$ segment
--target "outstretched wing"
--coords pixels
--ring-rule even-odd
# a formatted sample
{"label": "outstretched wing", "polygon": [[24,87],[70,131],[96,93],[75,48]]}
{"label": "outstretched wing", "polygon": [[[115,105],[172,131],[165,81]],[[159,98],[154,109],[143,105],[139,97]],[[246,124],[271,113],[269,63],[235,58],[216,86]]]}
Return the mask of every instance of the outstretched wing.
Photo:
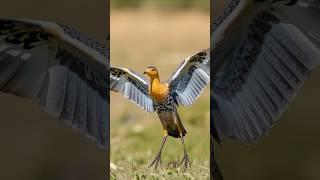
{"label": "outstretched wing", "polygon": [[170,86],[170,91],[174,98],[175,102],[179,105],[189,106],[198,98],[205,86],[209,83],[210,77],[210,56],[209,49],[206,49],[192,56],[185,59],[180,65],[171,78],[168,82]]}
{"label": "outstretched wing", "polygon": [[81,34],[66,26],[50,22],[39,21],[20,19],[0,19],[0,90],[3,92],[34,99],[49,113],[59,119],[63,122],[84,133],[90,138],[96,141],[101,146],[106,148],[109,143],[109,128],[107,111],[108,107],[108,82],[107,69],[108,51],[105,47]]}
{"label": "outstretched wing", "polygon": [[121,93],[122,95],[128,99],[141,107],[145,110],[149,112],[153,112],[154,110],[153,106],[153,102],[150,96],[149,97],[148,85],[148,81],[133,71],[125,68],[121,68],[111,67],[110,70],[110,89],[113,91]]}
{"label": "outstretched wing", "polygon": [[219,135],[224,134],[230,137],[248,142],[257,140],[262,135],[266,134],[274,123],[286,109],[311,72],[320,62],[320,24],[317,22],[320,17],[319,4],[320,0],[310,0],[298,1],[294,0],[280,1],[255,1],[233,0],[230,5],[233,9],[228,8],[226,12],[223,16],[224,20],[214,26],[213,39],[215,40],[212,55],[213,61],[212,66],[214,82],[212,89],[214,111],[212,111],[216,126]]}

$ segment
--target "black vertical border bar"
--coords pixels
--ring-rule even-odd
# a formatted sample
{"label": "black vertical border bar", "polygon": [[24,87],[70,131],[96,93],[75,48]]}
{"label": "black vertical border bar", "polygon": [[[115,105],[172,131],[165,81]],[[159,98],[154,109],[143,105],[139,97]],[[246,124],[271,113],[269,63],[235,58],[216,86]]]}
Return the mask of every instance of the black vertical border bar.
{"label": "black vertical border bar", "polygon": [[107,132],[107,136],[105,137],[109,138],[107,140],[108,142],[106,151],[107,155],[106,166],[107,172],[106,176],[108,180],[110,179],[110,147],[111,149],[110,142],[110,87],[109,89],[110,81],[109,71],[110,69],[110,30],[110,0],[106,0],[106,14],[105,12],[106,17],[105,17],[107,22],[106,24],[107,26],[106,31],[107,29],[106,36],[106,46],[108,50],[107,55],[106,63],[107,67],[106,80],[107,78],[107,88],[108,86],[107,93],[107,104],[106,111],[108,111],[107,120],[107,128],[108,126]]}
{"label": "black vertical border bar", "polygon": [[214,2],[217,0],[210,0],[210,179],[213,180],[223,180],[223,177],[215,160],[215,155],[214,151],[215,145],[214,145],[216,140],[220,145],[220,138],[216,130],[215,126],[214,111],[215,107],[217,104],[215,100],[213,95],[214,91],[214,76],[215,74],[213,66],[214,66],[214,47],[213,47],[215,42],[214,35],[214,29],[216,18],[213,18],[214,10]]}
{"label": "black vertical border bar", "polygon": [[213,99],[214,87],[214,74],[215,74],[213,66],[213,61],[214,61],[213,57],[214,51],[213,53],[214,38],[213,33],[214,35],[214,24],[215,18],[213,18],[214,10],[214,1],[216,0],[210,0],[210,180],[222,180],[223,178],[222,176],[215,160],[215,156],[214,149],[215,148],[214,143],[215,139],[213,138],[217,138],[218,135],[216,131],[215,124],[214,113],[214,109],[216,104],[214,98]]}

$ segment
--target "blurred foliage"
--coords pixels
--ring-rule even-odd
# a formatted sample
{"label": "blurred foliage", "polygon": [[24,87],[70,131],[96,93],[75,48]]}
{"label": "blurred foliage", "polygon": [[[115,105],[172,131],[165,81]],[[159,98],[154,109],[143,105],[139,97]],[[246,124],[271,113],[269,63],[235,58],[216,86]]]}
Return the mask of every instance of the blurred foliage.
{"label": "blurred foliage", "polygon": [[210,1],[208,0],[161,0],[163,1],[149,0],[111,0],[111,8],[133,8],[152,7],[162,9],[170,10],[171,9],[177,10],[178,9],[184,10],[185,9],[196,9],[209,13],[210,11]]}

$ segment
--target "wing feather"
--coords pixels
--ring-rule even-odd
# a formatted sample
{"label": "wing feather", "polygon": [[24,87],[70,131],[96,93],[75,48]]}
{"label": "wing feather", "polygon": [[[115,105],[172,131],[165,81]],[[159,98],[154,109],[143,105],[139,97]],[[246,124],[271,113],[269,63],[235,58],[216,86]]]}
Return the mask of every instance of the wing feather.
{"label": "wing feather", "polygon": [[209,83],[210,77],[210,57],[209,48],[200,52],[193,56],[187,58],[183,61],[175,72],[169,80],[171,94],[174,96],[175,102],[179,105],[189,106],[199,97],[205,86]]}
{"label": "wing feather", "polygon": [[35,99],[45,111],[61,120],[64,123],[85,134],[89,138],[94,140],[102,147],[106,149],[109,143],[108,132],[109,127],[106,107],[108,103],[108,79],[107,72],[108,50],[97,42],[74,30],[66,26],[51,22],[22,19],[6,19],[0,18],[0,91],[28,98]]}
{"label": "wing feather", "polygon": [[[223,134],[230,137],[248,142],[254,142],[262,136],[266,134],[271,127],[286,109],[315,67],[320,64],[320,39],[315,37],[320,30],[320,26],[316,22],[314,16],[320,17],[319,9],[314,7],[313,1],[305,1],[308,6],[301,7],[295,0],[291,3],[277,2],[276,1],[269,3],[237,0],[233,0],[230,5],[233,10],[227,9],[225,14],[223,14],[223,21],[219,20],[216,24],[213,30],[215,42],[212,54],[214,60],[212,64],[214,83],[212,87],[212,92],[213,98],[216,103],[212,114],[215,119],[216,130],[219,136]],[[214,137],[219,140],[220,137]]]}
{"label": "wing feather", "polygon": [[149,112],[153,112],[154,110],[153,106],[153,102],[150,96],[149,95],[148,85],[148,81],[133,71],[125,68],[121,68],[111,67],[110,70],[110,89],[113,91],[121,93],[123,96],[139,106],[145,110]]}

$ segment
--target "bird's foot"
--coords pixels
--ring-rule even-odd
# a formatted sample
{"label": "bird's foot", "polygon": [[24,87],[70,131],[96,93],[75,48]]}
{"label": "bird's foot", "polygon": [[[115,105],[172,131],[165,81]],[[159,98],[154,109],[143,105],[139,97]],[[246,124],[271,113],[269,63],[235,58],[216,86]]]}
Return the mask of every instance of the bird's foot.
{"label": "bird's foot", "polygon": [[186,151],[184,152],[184,156],[182,160],[179,164],[178,167],[180,167],[183,163],[184,165],[184,169],[187,169],[189,165],[191,168],[191,165],[189,157]]}
{"label": "bird's foot", "polygon": [[158,153],[158,155],[156,157],[148,167],[149,168],[153,166],[154,165],[155,166],[155,170],[156,170],[160,162],[160,164],[162,164],[161,157],[161,153]]}

